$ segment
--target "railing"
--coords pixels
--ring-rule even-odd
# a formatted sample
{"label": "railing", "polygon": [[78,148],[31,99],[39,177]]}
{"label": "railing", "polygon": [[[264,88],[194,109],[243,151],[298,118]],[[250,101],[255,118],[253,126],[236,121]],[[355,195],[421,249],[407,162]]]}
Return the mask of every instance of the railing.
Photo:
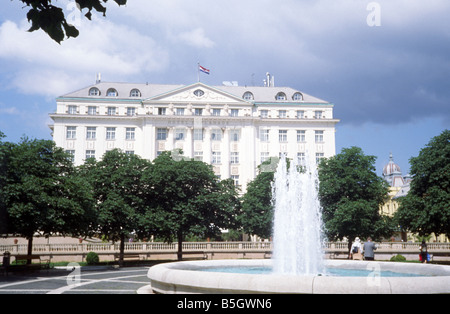
{"label": "railing", "polygon": [[[190,252],[221,253],[228,252],[239,252],[243,253],[260,252],[268,253],[272,251],[272,242],[185,242],[183,245],[183,252]],[[119,243],[85,243],[81,244],[39,244],[33,245],[33,254],[71,255],[86,254],[89,252],[95,252],[99,254],[113,254],[119,252]],[[135,242],[125,244],[125,252],[148,254],[155,254],[176,253],[178,249],[178,243],[169,244],[156,242]],[[377,253],[410,253],[419,252],[420,243],[387,242],[377,243],[378,248]],[[348,242],[325,242],[324,247],[324,253],[344,253],[348,252]],[[0,245],[0,256],[3,252],[8,251],[13,255],[22,254],[26,254],[28,248],[26,244],[20,244],[16,245]],[[427,243],[428,251],[439,253],[450,253],[450,243]]]}

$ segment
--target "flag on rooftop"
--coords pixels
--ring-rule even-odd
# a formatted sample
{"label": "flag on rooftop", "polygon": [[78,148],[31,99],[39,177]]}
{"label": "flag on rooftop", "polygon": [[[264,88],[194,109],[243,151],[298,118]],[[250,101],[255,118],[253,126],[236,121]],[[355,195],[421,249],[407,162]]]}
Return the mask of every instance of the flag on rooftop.
{"label": "flag on rooftop", "polygon": [[200,65],[199,66],[199,71],[209,75],[210,74],[210,70]]}

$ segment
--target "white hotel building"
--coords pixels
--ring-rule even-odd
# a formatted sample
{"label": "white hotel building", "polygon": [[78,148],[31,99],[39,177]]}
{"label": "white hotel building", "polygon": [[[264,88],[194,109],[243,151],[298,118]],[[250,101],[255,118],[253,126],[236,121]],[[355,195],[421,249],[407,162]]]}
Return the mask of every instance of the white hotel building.
{"label": "white hotel building", "polygon": [[118,149],[151,160],[155,159],[161,152],[182,149],[186,157],[195,158],[213,165],[216,175],[223,179],[232,178],[245,190],[246,185],[257,176],[257,167],[261,162],[284,153],[290,158],[303,158],[307,155],[317,159],[333,156],[335,152],[335,126],[339,121],[333,117],[333,104],[288,87],[209,86],[199,82],[191,85],[170,85],[97,82],[93,85],[57,98],[57,112],[50,115],[54,122],[51,127],[56,144],[72,154],[76,165],[83,164],[88,157],[100,158],[108,150]]}

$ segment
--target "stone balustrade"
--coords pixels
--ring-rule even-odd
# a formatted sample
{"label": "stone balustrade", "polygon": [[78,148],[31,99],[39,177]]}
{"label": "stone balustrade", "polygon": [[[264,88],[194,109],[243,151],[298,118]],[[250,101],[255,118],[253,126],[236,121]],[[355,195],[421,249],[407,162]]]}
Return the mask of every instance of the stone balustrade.
{"label": "stone balustrade", "polygon": [[[272,242],[185,242],[183,245],[183,252],[194,252],[199,251],[208,253],[221,252],[268,252],[272,251]],[[110,254],[119,252],[119,243],[83,243],[81,244],[37,244],[33,245],[33,254],[71,255],[91,252],[95,252],[99,254]],[[178,243],[140,242],[125,243],[125,252],[134,253],[175,253],[178,249]],[[388,242],[377,243],[378,248],[377,253],[400,253],[419,252],[420,243]],[[325,242],[324,247],[324,253],[335,252],[348,253],[348,242]],[[27,253],[27,244],[18,244],[16,245],[0,245],[0,254],[8,250],[12,255]],[[450,253],[450,243],[428,243],[428,251],[431,253],[435,252]]]}

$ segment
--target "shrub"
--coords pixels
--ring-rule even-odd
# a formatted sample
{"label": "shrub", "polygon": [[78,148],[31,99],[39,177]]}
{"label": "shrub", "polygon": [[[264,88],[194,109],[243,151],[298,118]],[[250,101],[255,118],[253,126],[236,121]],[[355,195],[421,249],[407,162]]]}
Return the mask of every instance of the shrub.
{"label": "shrub", "polygon": [[403,255],[397,254],[399,255],[394,256],[389,260],[391,261],[398,262],[402,262],[406,261],[406,259]]}
{"label": "shrub", "polygon": [[89,252],[87,255],[86,260],[87,264],[90,265],[94,265],[99,263],[99,257],[97,253],[93,252]]}

